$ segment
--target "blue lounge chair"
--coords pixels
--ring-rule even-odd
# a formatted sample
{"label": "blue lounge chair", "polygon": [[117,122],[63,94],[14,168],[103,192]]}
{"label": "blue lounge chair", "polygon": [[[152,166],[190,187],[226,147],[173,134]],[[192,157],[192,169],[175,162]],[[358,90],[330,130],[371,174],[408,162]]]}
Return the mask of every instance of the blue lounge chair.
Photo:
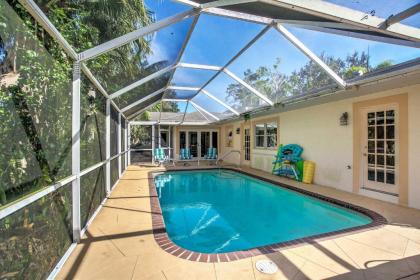
{"label": "blue lounge chair", "polygon": [[159,165],[163,165],[162,164],[169,161],[169,157],[165,154],[164,149],[160,148],[156,148],[154,151],[154,157],[155,161],[159,163]]}
{"label": "blue lounge chair", "polygon": [[190,160],[192,159],[192,155],[191,154],[190,149],[186,148],[180,150],[180,160]]}
{"label": "blue lounge chair", "polygon": [[211,160],[217,160],[218,156],[217,153],[217,149],[215,148],[208,148],[207,154],[205,155],[204,159]]}
{"label": "blue lounge chair", "polygon": [[192,155],[191,154],[190,149],[186,148],[182,148],[181,150],[180,148],[179,161],[184,161],[184,166],[188,165],[190,164],[186,161],[192,161],[193,159]]}

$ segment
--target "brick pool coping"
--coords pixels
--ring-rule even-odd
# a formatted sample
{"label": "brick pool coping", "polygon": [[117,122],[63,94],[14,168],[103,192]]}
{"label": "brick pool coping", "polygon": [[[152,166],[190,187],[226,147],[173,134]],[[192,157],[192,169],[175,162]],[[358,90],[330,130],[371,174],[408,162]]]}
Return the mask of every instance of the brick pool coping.
{"label": "brick pool coping", "polygon": [[[158,173],[165,173],[165,171],[155,171],[149,172],[149,189],[151,208],[152,222],[154,238],[160,248],[168,253],[180,258],[193,261],[209,263],[228,262],[255,256],[273,253],[285,249],[339,237],[379,227],[387,224],[387,220],[381,215],[369,209],[336,199],[285,184],[260,176],[240,170],[229,168],[220,168],[222,169],[237,172],[275,185],[284,188],[337,205],[342,207],[347,208],[365,215],[372,219],[371,223],[364,225],[325,233],[278,243],[262,246],[250,249],[224,253],[201,253],[188,250],[178,246],[170,239],[167,233],[157,192],[154,182],[154,176]],[[171,172],[192,171],[210,170],[213,168],[193,169],[167,170]]]}

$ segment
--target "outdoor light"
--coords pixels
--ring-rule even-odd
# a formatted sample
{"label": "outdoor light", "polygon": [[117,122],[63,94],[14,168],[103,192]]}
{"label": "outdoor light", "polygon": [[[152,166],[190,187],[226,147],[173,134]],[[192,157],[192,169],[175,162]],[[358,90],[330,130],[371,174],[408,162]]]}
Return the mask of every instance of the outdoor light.
{"label": "outdoor light", "polygon": [[345,126],[348,125],[348,114],[349,113],[345,112],[341,115],[340,120],[340,124],[341,126]]}
{"label": "outdoor light", "polygon": [[237,128],[236,130],[236,134],[240,134],[240,128]]}

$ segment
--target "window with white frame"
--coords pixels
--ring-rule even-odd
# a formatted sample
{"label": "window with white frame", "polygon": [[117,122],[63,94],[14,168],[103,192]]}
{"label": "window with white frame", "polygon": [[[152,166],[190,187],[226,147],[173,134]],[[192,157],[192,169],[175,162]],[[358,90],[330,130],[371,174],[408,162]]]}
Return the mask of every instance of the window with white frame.
{"label": "window with white frame", "polygon": [[269,122],[267,123],[260,123],[255,125],[255,147],[258,148],[275,148],[277,145],[277,123],[275,122]]}

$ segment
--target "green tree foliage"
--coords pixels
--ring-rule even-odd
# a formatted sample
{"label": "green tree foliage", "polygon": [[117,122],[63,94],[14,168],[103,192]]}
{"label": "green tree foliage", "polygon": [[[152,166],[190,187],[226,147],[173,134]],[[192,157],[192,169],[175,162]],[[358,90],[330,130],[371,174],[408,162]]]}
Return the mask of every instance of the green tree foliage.
{"label": "green tree foliage", "polygon": [[[71,174],[71,108],[72,62],[61,48],[22,7],[17,0],[0,0],[0,207],[53,183]],[[65,186],[0,221],[0,279],[44,279],[72,241],[71,218],[71,186]],[[121,35],[154,21],[153,14],[146,9],[142,0],[112,1],[50,1],[38,0],[37,2],[68,41],[79,51],[84,50],[106,41],[117,34]],[[82,76],[81,99],[81,167],[87,167],[104,159],[105,100],[86,78]],[[105,195],[103,170],[98,170],[83,177],[81,191],[83,223],[91,216]],[[112,62],[118,61],[114,68],[108,67],[108,76],[114,75],[122,69],[135,75],[142,66],[131,60],[133,55],[150,53],[149,40],[145,38],[119,49]],[[99,57],[91,66],[93,70],[98,70],[111,61],[106,57]]]}
{"label": "green tree foliage", "polygon": [[[272,100],[278,102],[285,98],[309,92],[335,83],[323,69],[314,62],[310,60],[299,69],[294,71],[289,75],[282,73],[282,62],[279,57],[274,64],[270,66],[262,66],[253,71],[249,69],[245,70],[244,75],[244,80]],[[367,72],[372,69],[369,68],[369,55],[364,52],[360,53],[356,51],[348,55],[345,60],[322,54],[319,57],[335,72],[346,79],[350,79]],[[230,104],[234,104],[234,107],[254,107],[259,105],[261,101],[257,96],[251,94],[242,86],[236,83],[228,85],[226,101]],[[392,61],[385,61],[377,65],[375,69],[383,68],[392,65]]]}

